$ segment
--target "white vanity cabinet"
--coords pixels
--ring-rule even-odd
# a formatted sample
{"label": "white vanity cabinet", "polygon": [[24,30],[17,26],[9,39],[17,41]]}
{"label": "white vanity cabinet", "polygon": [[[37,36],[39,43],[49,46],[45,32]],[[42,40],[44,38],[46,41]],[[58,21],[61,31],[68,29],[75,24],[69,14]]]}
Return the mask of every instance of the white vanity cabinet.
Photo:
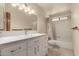
{"label": "white vanity cabinet", "polygon": [[48,41],[47,36],[41,36],[39,37],[33,38],[29,40],[28,41],[28,55],[31,56],[44,56],[48,53],[47,50],[48,52],[47,48],[48,50],[47,39]]}
{"label": "white vanity cabinet", "polygon": [[28,41],[28,56],[34,56],[39,55],[39,45],[40,47],[39,42],[41,40],[36,39],[38,38],[33,38],[29,40]]}
{"label": "white vanity cabinet", "polygon": [[0,55],[3,56],[45,56],[46,55],[48,50],[46,49],[48,49],[47,44],[47,40],[48,40],[46,35],[41,35],[43,36],[39,36],[26,39],[22,40],[24,39],[17,41],[8,43],[0,45]]}
{"label": "white vanity cabinet", "polygon": [[2,45],[0,51],[0,55],[3,56],[26,56],[27,54],[27,45],[25,40],[23,41],[14,42]]}

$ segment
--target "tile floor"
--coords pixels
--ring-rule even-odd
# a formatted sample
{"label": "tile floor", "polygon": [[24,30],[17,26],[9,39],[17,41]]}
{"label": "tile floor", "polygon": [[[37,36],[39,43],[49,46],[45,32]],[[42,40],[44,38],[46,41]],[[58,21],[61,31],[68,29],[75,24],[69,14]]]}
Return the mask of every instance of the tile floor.
{"label": "tile floor", "polygon": [[68,49],[61,48],[57,49],[58,48],[49,48],[48,51],[48,56],[73,56],[73,51]]}

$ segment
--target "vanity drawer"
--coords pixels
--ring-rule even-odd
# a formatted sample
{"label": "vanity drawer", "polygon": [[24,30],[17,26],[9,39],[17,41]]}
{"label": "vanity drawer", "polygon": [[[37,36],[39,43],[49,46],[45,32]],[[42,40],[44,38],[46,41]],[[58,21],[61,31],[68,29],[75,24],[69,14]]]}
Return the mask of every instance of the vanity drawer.
{"label": "vanity drawer", "polygon": [[[1,51],[1,55],[4,56],[12,56],[17,55],[21,52],[23,51],[26,50],[26,46],[26,42],[17,42],[15,43],[10,44],[12,45],[9,44],[2,48]],[[26,51],[25,51],[24,56],[26,53]]]}
{"label": "vanity drawer", "polygon": [[14,56],[27,56],[26,51],[26,49],[23,49],[25,50],[18,52],[20,53],[15,54]]}

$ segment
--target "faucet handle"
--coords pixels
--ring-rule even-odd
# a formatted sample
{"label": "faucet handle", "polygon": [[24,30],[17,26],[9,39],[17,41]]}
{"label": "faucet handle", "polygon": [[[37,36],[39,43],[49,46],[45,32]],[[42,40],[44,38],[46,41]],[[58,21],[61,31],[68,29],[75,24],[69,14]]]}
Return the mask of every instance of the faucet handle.
{"label": "faucet handle", "polygon": [[2,33],[1,30],[0,33]]}

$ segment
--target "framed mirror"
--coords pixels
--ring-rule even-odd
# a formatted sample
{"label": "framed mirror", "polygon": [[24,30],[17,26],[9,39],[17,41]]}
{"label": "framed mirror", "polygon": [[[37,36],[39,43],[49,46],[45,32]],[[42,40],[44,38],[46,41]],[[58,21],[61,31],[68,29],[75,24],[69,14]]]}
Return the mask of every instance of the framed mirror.
{"label": "framed mirror", "polygon": [[[37,16],[33,14],[29,14],[25,11],[22,9],[21,11],[21,8],[11,5],[13,4],[7,3],[5,5],[5,17],[6,15],[5,19],[6,17],[5,22],[6,20],[5,25],[6,23],[5,30],[8,31],[17,31],[28,30],[32,30],[36,31],[37,29]],[[20,4],[21,6],[23,5],[21,4]]]}

